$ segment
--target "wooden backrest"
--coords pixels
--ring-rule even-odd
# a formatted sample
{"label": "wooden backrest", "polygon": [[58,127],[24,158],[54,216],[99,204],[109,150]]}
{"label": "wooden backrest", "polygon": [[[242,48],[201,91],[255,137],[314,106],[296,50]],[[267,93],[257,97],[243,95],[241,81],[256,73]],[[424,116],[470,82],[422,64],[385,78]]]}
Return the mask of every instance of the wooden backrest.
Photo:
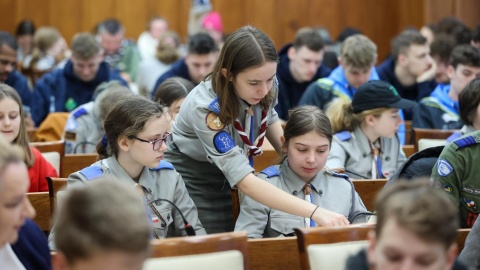
{"label": "wooden backrest", "polygon": [[344,242],[367,240],[368,232],[374,228],[375,224],[359,224],[342,227],[328,228],[324,227],[304,228],[294,229],[297,237],[301,269],[305,270],[309,270],[310,268],[307,251],[307,246],[314,244],[324,244]]}
{"label": "wooden backrest", "polygon": [[374,211],[376,195],[383,189],[388,180],[386,179],[371,179],[367,180],[352,180],[356,191],[359,195],[363,202],[368,211]]}
{"label": "wooden backrest", "polygon": [[29,128],[27,129],[27,133],[29,140],[29,142],[36,142],[36,135],[38,128]]}
{"label": "wooden backrest", "polygon": [[56,200],[57,192],[61,190],[66,188],[68,179],[66,178],[65,178],[46,177],[49,189],[49,193],[51,209],[52,216],[54,212],[56,207]]}
{"label": "wooden backrest", "polygon": [[458,130],[449,130],[429,129],[417,128],[413,128],[414,134],[414,140],[415,152],[418,152],[418,141],[423,138],[428,139],[446,139],[452,134]]}
{"label": "wooden backrest", "polygon": [[56,173],[58,173],[58,175],[61,175],[62,162],[63,158],[65,155],[65,141],[61,140],[61,141],[40,142],[33,142],[29,143],[30,146],[35,148],[39,150],[39,151],[43,153],[48,152],[58,152],[60,157],[60,171]]}
{"label": "wooden backrest", "polygon": [[406,120],[404,121],[405,127],[405,144],[407,144],[407,145],[412,143],[412,137],[413,132],[412,125],[412,121],[410,120]]}
{"label": "wooden backrest", "polygon": [[244,269],[248,269],[248,258],[247,237],[245,232],[230,232],[226,233],[222,233],[201,236],[185,237],[181,237],[151,240],[152,252],[151,258],[169,257],[201,254],[233,250],[237,250],[242,253],[244,261]]}
{"label": "wooden backrest", "polygon": [[250,269],[264,269],[287,270],[300,270],[300,262],[298,252],[297,237],[283,237],[281,238],[248,239],[248,256]]}
{"label": "wooden backrest", "polygon": [[275,150],[271,149],[267,150],[264,150],[263,154],[254,158],[254,168],[256,172],[259,172],[273,165],[275,165],[275,163],[278,159],[278,154]]}
{"label": "wooden backrest", "polygon": [[46,232],[50,231],[51,227],[51,222],[52,218],[51,207],[50,201],[49,192],[34,192],[32,193],[27,193],[27,196],[36,212],[35,218],[33,220],[42,230]]}
{"label": "wooden backrest", "polygon": [[406,157],[408,158],[414,154],[415,152],[415,146],[413,145],[403,145],[402,148],[404,152]]}
{"label": "wooden backrest", "polygon": [[71,174],[78,171],[90,166],[91,165],[96,162],[98,158],[98,154],[67,154],[63,157],[61,165],[62,164],[61,170],[60,177],[66,178]]}

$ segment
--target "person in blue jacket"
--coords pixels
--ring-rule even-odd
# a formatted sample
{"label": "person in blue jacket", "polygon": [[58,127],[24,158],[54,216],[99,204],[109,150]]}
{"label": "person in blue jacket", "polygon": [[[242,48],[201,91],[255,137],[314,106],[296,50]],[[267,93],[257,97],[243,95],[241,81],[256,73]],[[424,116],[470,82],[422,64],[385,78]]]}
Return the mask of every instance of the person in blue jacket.
{"label": "person in blue jacket", "polygon": [[188,51],[186,57],[179,60],[172,65],[171,69],[162,74],[157,80],[154,87],[151,92],[152,94],[152,99],[159,86],[167,79],[173,77],[180,77],[188,80],[197,85],[202,81],[207,74],[211,72],[218,55],[218,47],[214,40],[207,33],[199,33],[190,37],[188,44]]}
{"label": "person in blue jacket", "polygon": [[16,42],[14,37],[6,32],[0,31],[0,83],[4,83],[10,86],[16,90],[20,96],[24,107],[30,108],[31,104],[31,92],[26,79],[23,75],[16,70],[17,62],[17,54],[18,46]]}
{"label": "person in blue jacket", "polygon": [[108,65],[102,59],[100,54],[101,50],[99,43],[95,40],[94,36],[88,33],[82,33],[75,36],[72,43],[72,56],[63,69],[57,69],[45,75],[39,80],[35,86],[33,97],[34,103],[32,107],[32,116],[34,121],[37,126],[45,119],[49,112],[69,112],[81,105],[92,101],[94,91],[99,84],[113,80],[118,80],[124,85],[128,87],[127,83],[123,80],[117,72],[111,71]]}
{"label": "person in blue jacket", "polygon": [[460,45],[453,50],[450,59],[450,63],[447,69],[447,74],[450,79],[450,85],[439,84],[431,94],[430,96],[422,99],[416,109],[413,117],[412,126],[416,128],[441,129],[460,129],[463,125],[460,118],[459,103],[459,95],[465,88],[467,84],[476,78],[480,78],[480,51],[476,48],[470,45]]}
{"label": "person in blue jacket", "polygon": [[322,64],[324,53],[324,41],[318,30],[311,28],[302,28],[297,33],[294,42],[286,45],[279,52],[279,62],[276,75],[279,82],[279,88],[278,103],[275,108],[280,119],[284,120],[288,120],[288,110],[297,106],[298,102],[308,86],[315,80],[326,77],[330,74],[332,70]]}

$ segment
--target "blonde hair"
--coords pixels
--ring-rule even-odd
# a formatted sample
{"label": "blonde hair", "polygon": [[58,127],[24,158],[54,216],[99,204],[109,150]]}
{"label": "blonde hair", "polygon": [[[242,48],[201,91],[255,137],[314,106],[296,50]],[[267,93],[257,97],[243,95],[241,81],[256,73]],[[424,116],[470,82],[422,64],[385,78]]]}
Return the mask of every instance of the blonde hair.
{"label": "blonde hair", "polygon": [[326,114],[330,120],[334,134],[343,131],[348,131],[353,132],[356,127],[360,125],[361,122],[365,120],[366,116],[371,115],[378,117],[384,112],[391,108],[383,107],[377,108],[356,113],[353,112],[352,102],[344,98],[337,98],[328,105],[326,110]]}
{"label": "blonde hair", "polygon": [[[3,135],[0,135],[0,150],[1,148],[0,155],[0,175],[2,175],[4,171],[9,164],[23,162],[24,156],[23,158],[24,154],[20,147],[16,145],[12,145],[5,139]],[[2,187],[2,179],[0,176],[0,190]]]}
{"label": "blonde hair", "polygon": [[21,120],[19,128],[19,132],[17,136],[12,143],[19,146],[23,149],[24,153],[24,160],[28,168],[29,167],[33,166],[35,161],[34,156],[30,148],[29,144],[28,135],[25,126],[24,116],[24,112],[22,104],[21,99],[16,90],[9,86],[5,84],[0,84],[0,100],[7,98],[14,100],[19,106],[19,116]]}
{"label": "blonde hair", "polygon": [[343,64],[351,66],[362,69],[368,69],[372,67],[375,63],[377,59],[377,46],[369,38],[361,34],[357,34],[349,37],[342,43],[340,53],[341,60]]}
{"label": "blonde hair", "polygon": [[[170,64],[176,61],[180,58],[180,55],[177,49],[180,44],[180,40],[178,35],[176,32],[170,31],[166,31],[160,38],[159,43],[157,47],[156,54],[157,59],[159,59],[162,63],[169,64]],[[167,42],[168,39],[172,39],[174,41],[175,45],[173,45]]]}
{"label": "blonde hair", "polygon": [[56,28],[50,27],[40,27],[35,33],[33,39],[33,44],[34,48],[32,54],[32,59],[30,63],[30,67],[34,68],[39,60],[46,55],[48,50],[61,38],[61,34]]}

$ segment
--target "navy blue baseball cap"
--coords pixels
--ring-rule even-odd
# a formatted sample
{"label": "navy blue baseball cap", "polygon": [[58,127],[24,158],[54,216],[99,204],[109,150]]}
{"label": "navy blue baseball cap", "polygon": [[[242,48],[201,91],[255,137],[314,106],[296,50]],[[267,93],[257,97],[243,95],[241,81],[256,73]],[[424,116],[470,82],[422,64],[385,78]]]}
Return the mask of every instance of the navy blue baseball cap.
{"label": "navy blue baseball cap", "polygon": [[392,108],[405,109],[409,109],[415,106],[416,102],[409,100],[401,98],[394,86],[393,86],[387,82],[379,80],[374,80],[366,83],[360,86],[357,90],[352,100],[352,105],[354,113],[359,113],[363,111],[368,110],[384,107]]}

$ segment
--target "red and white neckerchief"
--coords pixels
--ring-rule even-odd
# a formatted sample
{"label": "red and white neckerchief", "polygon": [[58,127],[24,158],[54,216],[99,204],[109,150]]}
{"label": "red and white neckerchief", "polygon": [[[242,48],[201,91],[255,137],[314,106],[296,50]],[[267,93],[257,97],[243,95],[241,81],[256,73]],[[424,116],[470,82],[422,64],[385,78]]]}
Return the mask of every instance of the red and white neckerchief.
{"label": "red and white neckerchief", "polygon": [[[259,135],[256,140],[258,140],[257,145],[253,145],[252,140],[254,143],[253,134],[253,128],[254,117],[251,108],[247,108],[246,123],[246,127],[247,131],[244,130],[241,124],[238,120],[239,119],[235,120],[234,127],[238,132],[242,140],[245,144],[249,150],[248,156],[251,161],[250,163],[253,164],[253,156],[257,156],[263,153],[263,150],[260,148],[263,144],[264,138],[266,133],[267,125],[267,110],[262,110],[262,115]],[[247,116],[250,115],[250,117]]]}

